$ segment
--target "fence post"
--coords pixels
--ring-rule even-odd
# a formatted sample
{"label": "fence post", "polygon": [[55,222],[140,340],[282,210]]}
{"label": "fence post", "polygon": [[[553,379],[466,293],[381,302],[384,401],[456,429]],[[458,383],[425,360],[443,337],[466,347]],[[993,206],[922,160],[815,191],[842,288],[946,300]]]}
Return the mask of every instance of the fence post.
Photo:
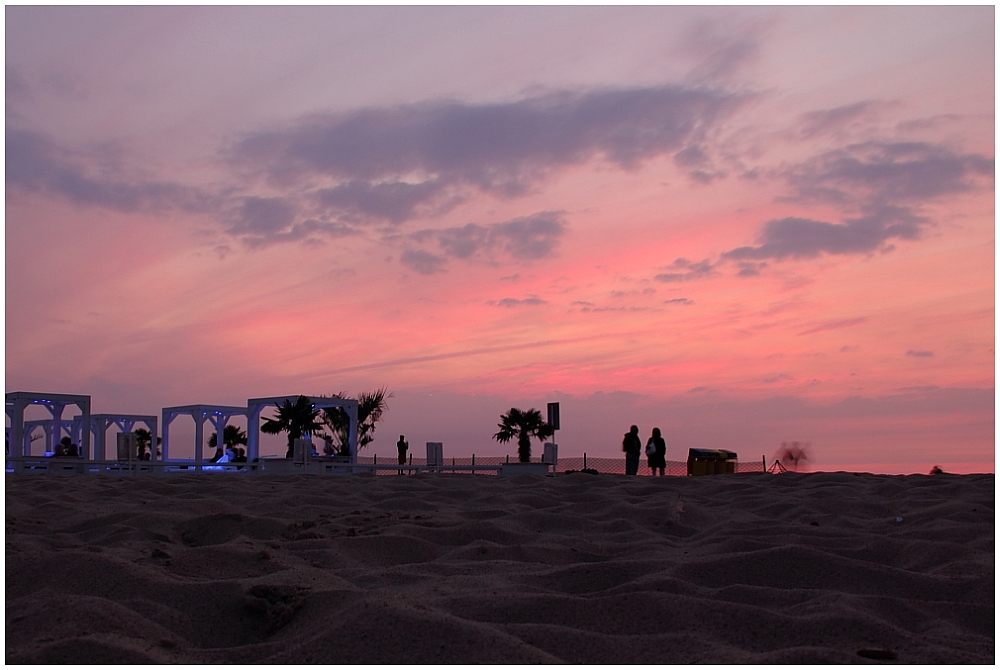
{"label": "fence post", "polygon": [[475,455],[473,452],[472,457],[472,461],[471,466],[472,464],[472,469],[471,471],[473,475],[475,472],[474,465],[475,467]]}
{"label": "fence post", "polygon": [[506,459],[505,463],[508,463],[509,465],[509,455],[510,454],[506,455]]}
{"label": "fence post", "polygon": [[584,452],[583,457],[583,469],[587,469],[587,456],[586,452]]}
{"label": "fence post", "polygon": [[373,465],[377,465],[377,454],[373,454]]}
{"label": "fence post", "polygon": [[762,471],[766,473],[767,468],[766,463],[766,458],[763,454],[762,457]]}

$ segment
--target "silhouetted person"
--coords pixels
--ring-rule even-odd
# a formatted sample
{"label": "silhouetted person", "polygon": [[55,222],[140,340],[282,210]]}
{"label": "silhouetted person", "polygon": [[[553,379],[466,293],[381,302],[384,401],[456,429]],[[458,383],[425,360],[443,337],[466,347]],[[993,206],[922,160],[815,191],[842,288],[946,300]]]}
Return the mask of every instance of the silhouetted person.
{"label": "silhouetted person", "polygon": [[63,437],[58,445],[57,444],[55,455],[58,457],[62,457],[79,458],[79,453],[78,446],[72,442],[71,438],[67,437]]}
{"label": "silhouetted person", "polygon": [[[408,447],[408,443],[405,439],[405,435],[400,435],[399,441],[397,442],[398,460],[398,465],[405,465],[406,463]],[[401,468],[398,472],[399,476],[403,474]]]}
{"label": "silhouetted person", "polygon": [[655,475],[658,468],[659,470],[659,475],[664,476],[665,472],[666,462],[665,458],[666,454],[666,445],[659,428],[653,428],[652,434],[647,443],[646,450],[648,466],[651,470],[651,476]]}
{"label": "silhouetted person", "polygon": [[211,463],[215,463],[219,461],[223,457],[224,453],[223,449],[221,447],[217,447],[214,456],[208,461]]}
{"label": "silhouetted person", "polygon": [[628,433],[626,433],[623,442],[623,450],[626,455],[626,475],[636,475],[638,470],[640,456],[642,448],[642,444],[638,432],[639,430],[637,426],[633,425]]}

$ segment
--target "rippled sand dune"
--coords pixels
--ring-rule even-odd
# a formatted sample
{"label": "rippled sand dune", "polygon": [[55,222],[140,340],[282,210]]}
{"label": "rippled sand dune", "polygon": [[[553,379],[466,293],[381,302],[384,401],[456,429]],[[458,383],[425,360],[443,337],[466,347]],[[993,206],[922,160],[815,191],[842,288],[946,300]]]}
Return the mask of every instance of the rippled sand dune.
{"label": "rippled sand dune", "polygon": [[12,476],[6,478],[6,662],[426,663],[441,662],[531,663],[868,662],[985,663],[994,663],[994,475],[883,476],[836,473],[649,478],[578,473],[550,478],[455,475],[312,477],[213,475],[143,478]]}

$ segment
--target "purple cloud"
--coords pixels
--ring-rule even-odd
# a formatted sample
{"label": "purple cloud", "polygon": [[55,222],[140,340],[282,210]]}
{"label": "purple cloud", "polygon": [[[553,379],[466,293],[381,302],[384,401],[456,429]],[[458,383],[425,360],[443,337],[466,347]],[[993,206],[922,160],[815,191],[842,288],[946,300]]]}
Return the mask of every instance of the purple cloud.
{"label": "purple cloud", "polygon": [[[868,253],[878,249],[891,239],[917,239],[927,221],[902,208],[886,207],[869,215],[849,220],[844,224],[836,224],[822,221],[792,217],[767,222],[757,241],[759,245],[740,247],[721,254],[723,259],[746,261],[769,259],[782,260],[788,258],[800,259],[816,257],[822,254],[845,254]],[[748,276],[759,274],[760,268],[742,263],[739,275]]]}
{"label": "purple cloud", "polygon": [[975,177],[992,177],[994,170],[994,160],[978,154],[959,154],[941,146],[919,142],[866,142],[823,153],[792,168],[786,174],[795,192],[788,200],[829,202],[839,204],[863,201],[872,206],[920,202],[942,195],[973,190]]}
{"label": "purple cloud", "polygon": [[870,119],[884,103],[873,101],[863,101],[830,109],[812,111],[804,113],[799,116],[797,131],[803,138],[810,138],[840,131],[860,121]]}
{"label": "purple cloud", "polygon": [[[272,183],[285,186],[318,178],[333,179],[337,185],[317,190],[316,197],[333,215],[375,218],[397,223],[417,215],[420,206],[432,204],[461,187],[470,187],[502,197],[518,196],[533,189],[538,180],[553,170],[600,157],[623,168],[634,169],[647,159],[692,147],[715,122],[733,112],[747,99],[746,95],[692,87],[666,86],[649,88],[549,94],[508,103],[478,104],[445,101],[386,108],[363,109],[348,113],[310,116],[287,128],[249,134],[230,151],[231,160],[257,166]],[[696,148],[684,155],[693,159]]]}
{"label": "purple cloud", "polygon": [[[7,130],[7,185],[27,191],[50,191],[75,202],[124,211],[195,211],[217,215],[225,232],[252,246],[350,233],[356,224],[375,222],[395,224],[449,210],[465,198],[469,188],[507,199],[533,191],[547,174],[598,158],[624,169],[636,169],[646,160],[675,153],[681,165],[714,179],[704,139],[708,130],[743,104],[750,96],[702,87],[662,86],[645,88],[553,93],[505,103],[482,104],[442,101],[306,117],[282,129],[250,133],[225,152],[234,168],[233,183],[212,194],[176,184],[137,180],[95,169],[95,157],[70,154],[37,133]],[[447,256],[474,255],[478,249],[495,248],[517,258],[542,258],[551,255],[562,224],[527,218],[484,230],[448,231],[438,236]],[[282,197],[258,196],[245,180],[255,172],[263,175]],[[19,90],[19,80],[14,76],[13,89]]]}
{"label": "purple cloud", "polygon": [[428,275],[444,271],[444,266],[446,263],[446,259],[422,250],[406,250],[401,255],[400,262],[415,271],[421,274]]}
{"label": "purple cloud", "polygon": [[532,296],[522,299],[506,298],[496,301],[488,301],[487,304],[510,308],[525,306],[534,306],[546,304],[546,301],[536,296]]}
{"label": "purple cloud", "polygon": [[442,263],[445,258],[471,259],[479,256],[500,254],[517,261],[529,261],[553,256],[559,240],[567,231],[560,212],[540,212],[529,216],[517,218],[503,222],[484,225],[470,223],[463,226],[440,229],[426,229],[410,234],[407,239],[420,244],[433,244],[441,255]]}
{"label": "purple cloud", "polygon": [[243,199],[234,216],[235,220],[233,224],[226,232],[236,235],[245,234],[264,235],[277,233],[289,227],[294,221],[297,209],[293,202],[284,198],[247,197]]}
{"label": "purple cloud", "polygon": [[859,325],[867,321],[867,317],[857,317],[855,318],[832,321],[820,324],[814,327],[798,333],[799,336],[812,334],[831,330],[835,330]]}
{"label": "purple cloud", "polygon": [[[994,160],[978,154],[959,154],[941,146],[915,142],[866,142],[823,153],[788,169],[785,174],[794,192],[784,201],[832,203],[859,213],[838,223],[795,217],[772,220],[765,223],[755,246],[744,246],[722,253],[722,259],[740,261],[740,276],[759,274],[760,267],[746,265],[752,261],[814,258],[823,254],[864,254],[878,250],[892,251],[891,240],[918,240],[932,221],[919,214],[919,205],[936,197],[968,191],[977,188],[977,180],[992,177]],[[812,120],[814,127],[837,123],[862,113],[869,103],[859,104],[827,111]]]}
{"label": "purple cloud", "polygon": [[[418,183],[411,183],[400,181],[391,181],[372,183],[362,180],[349,180],[330,188],[319,189],[314,195],[316,203],[330,216],[338,216],[345,220],[360,221],[378,219],[394,223],[399,223],[417,217],[419,205],[435,200],[443,191],[444,185],[437,180],[433,179]],[[443,209],[452,204],[456,204],[457,200],[453,199]]]}
{"label": "purple cloud", "polygon": [[693,263],[685,258],[678,258],[671,265],[666,268],[669,272],[662,273],[655,275],[654,279],[663,282],[682,282],[705,278],[715,274],[714,267],[707,259],[697,263]]}
{"label": "purple cloud", "polygon": [[6,132],[6,186],[32,193],[43,192],[60,196],[76,204],[98,206],[126,213],[142,211],[160,212],[178,209],[189,212],[205,212],[216,206],[216,199],[196,189],[169,182],[142,180],[129,181],[113,169],[96,167],[68,151],[60,149],[47,137],[38,133],[8,128]]}

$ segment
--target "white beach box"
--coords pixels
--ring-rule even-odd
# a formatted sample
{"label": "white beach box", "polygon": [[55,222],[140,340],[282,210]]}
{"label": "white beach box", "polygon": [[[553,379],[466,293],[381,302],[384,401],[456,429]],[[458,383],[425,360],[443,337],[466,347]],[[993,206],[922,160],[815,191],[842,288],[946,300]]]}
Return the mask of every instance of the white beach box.
{"label": "white beach box", "polygon": [[427,442],[426,445],[427,453],[426,464],[429,466],[438,466],[443,465],[444,460],[443,455],[443,443],[439,442]]}
{"label": "white beach box", "polygon": [[555,469],[557,466],[558,445],[555,443],[545,443],[542,459],[542,463],[550,465]]}
{"label": "white beach box", "polygon": [[117,460],[121,462],[129,462],[136,459],[137,455],[137,436],[135,432],[121,432],[117,434]]}
{"label": "white beach box", "polygon": [[293,462],[296,464],[306,464],[309,462],[313,444],[310,439],[300,439],[302,438],[294,440],[293,448]]}

